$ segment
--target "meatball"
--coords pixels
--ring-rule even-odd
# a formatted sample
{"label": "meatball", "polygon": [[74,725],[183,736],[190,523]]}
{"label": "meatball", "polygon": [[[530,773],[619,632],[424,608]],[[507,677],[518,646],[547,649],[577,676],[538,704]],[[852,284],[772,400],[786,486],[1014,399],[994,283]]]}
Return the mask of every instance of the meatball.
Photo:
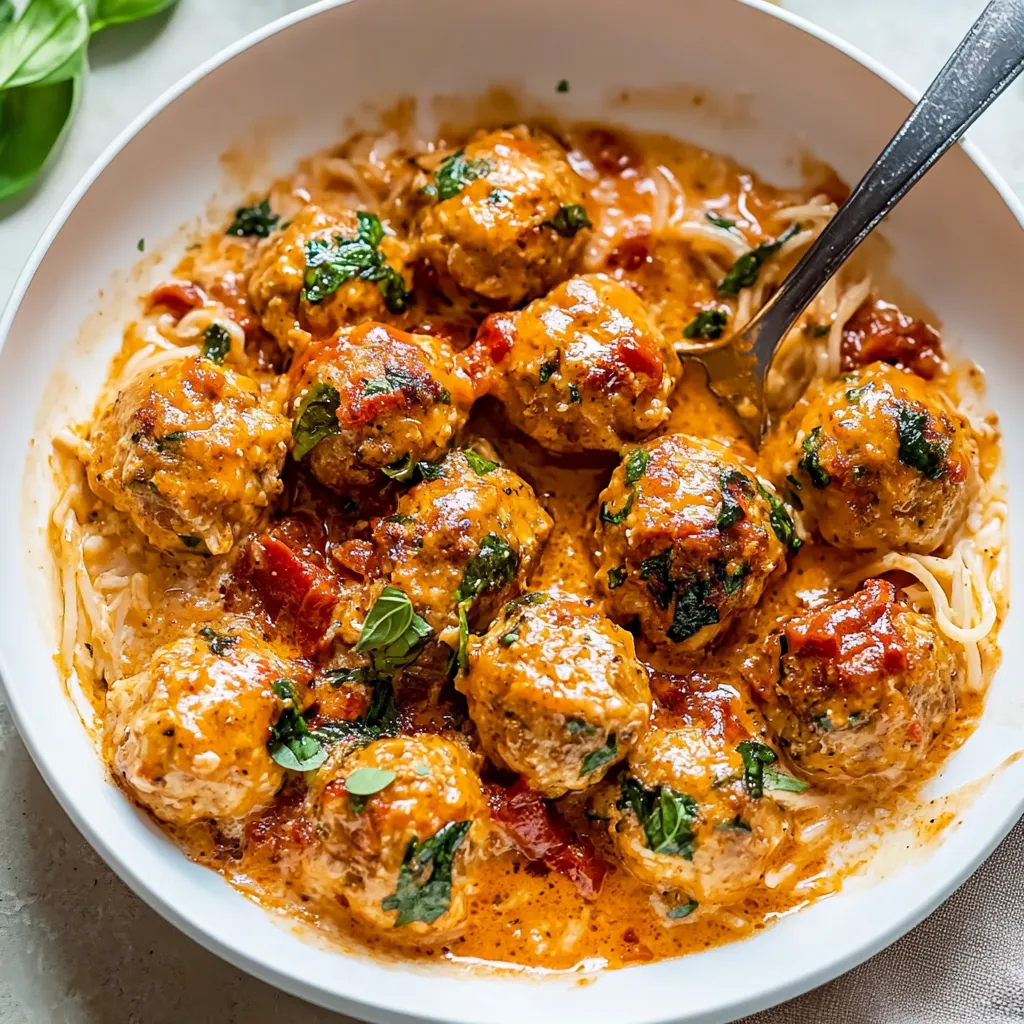
{"label": "meatball", "polygon": [[324,484],[339,491],[370,485],[379,480],[381,471],[395,479],[407,479],[420,461],[436,459],[454,443],[454,438],[465,422],[473,399],[472,386],[446,339],[410,334],[382,324],[370,322],[341,330],[329,339],[310,345],[296,367],[292,392],[294,456],[299,462],[307,458],[313,474]]}
{"label": "meatball", "polygon": [[620,795],[610,815],[610,836],[625,867],[640,881],[673,897],[665,901],[675,907],[685,906],[687,898],[701,904],[726,904],[742,900],[759,884],[790,828],[790,816],[778,798],[781,789],[806,789],[791,776],[778,770],[776,753],[754,738],[761,730],[736,691],[727,686],[692,691],[672,715],[660,711],[656,721],[630,753],[627,771],[620,777]]}
{"label": "meatball", "polygon": [[438,736],[425,734],[378,740],[354,752],[336,747],[316,777],[309,795],[307,812],[315,824],[317,838],[307,855],[303,876],[310,889],[328,899],[341,898],[356,916],[374,927],[391,930],[391,938],[412,942],[441,941],[457,934],[466,920],[468,898],[488,835],[487,805],[472,759],[462,746]]}
{"label": "meatball", "polygon": [[109,735],[113,767],[133,796],[163,822],[183,827],[203,819],[224,820],[237,819],[269,803],[283,783],[284,771],[270,757],[266,746],[281,705],[272,688],[273,682],[288,675],[287,664],[247,628],[231,625],[225,633],[203,627],[197,636],[182,638],[159,649],[143,672],[115,681],[108,693]]}
{"label": "meatball", "polygon": [[457,622],[461,603],[471,623],[487,623],[499,606],[524,588],[550,531],[553,521],[538,501],[531,486],[513,472],[470,449],[451,452],[440,464],[428,466],[429,477],[402,494],[395,514],[374,524],[374,540],[385,575],[409,596],[415,609],[436,631]]}
{"label": "meatball", "polygon": [[662,424],[669,415],[668,399],[679,380],[682,366],[671,344],[667,342],[633,290],[600,274],[574,277],[520,311],[494,314],[481,327],[472,356],[485,385],[500,399],[511,422],[548,449],[562,453],[590,449],[619,451],[626,442],[640,440]]}
{"label": "meatball", "polygon": [[273,233],[263,244],[249,282],[249,302],[265,328],[286,351],[303,346],[306,331],[318,335],[328,335],[344,325],[404,312],[408,305],[411,282],[408,245],[383,229],[376,215],[344,209],[329,209],[310,204],[303,208],[283,231]]}
{"label": "meatball", "polygon": [[650,641],[686,651],[707,647],[741,612],[756,604],[770,576],[784,565],[784,543],[793,541],[793,525],[781,502],[725,448],[710,441],[677,434],[663,436],[630,453],[615,471],[602,495],[596,534],[600,557],[597,579],[615,616],[638,619],[642,632]]}
{"label": "meatball", "polygon": [[91,431],[92,453],[87,472],[93,492],[127,514],[152,544],[164,550],[225,554],[282,489],[280,474],[287,452],[288,422],[252,379],[198,356],[163,364],[151,372],[137,376],[99,417]]}
{"label": "meatball", "polygon": [[764,451],[773,478],[780,487],[791,487],[803,506],[805,523],[831,545],[856,549],[904,549],[925,554],[943,545],[964,521],[976,487],[977,444],[967,422],[935,386],[906,371],[879,363],[832,381],[815,384],[781,422]]}
{"label": "meatball", "polygon": [[651,698],[646,669],[637,661],[632,635],[611,622],[588,602],[552,593],[533,593],[509,602],[485,636],[470,643],[468,673],[457,678],[456,687],[467,696],[469,713],[477,728],[483,748],[492,761],[523,775],[531,787],[552,798],[599,783],[611,766],[625,757],[648,722]]}
{"label": "meatball", "polygon": [[764,711],[771,731],[794,762],[807,775],[845,781],[878,776],[895,781],[919,764],[957,706],[958,659],[931,616],[915,612],[899,601],[896,588],[884,579],[869,579],[856,595],[790,621],[780,635],[781,656],[778,677],[764,692]]}
{"label": "meatball", "polygon": [[429,198],[418,221],[420,252],[441,275],[449,276],[458,286],[492,301],[511,306],[544,292],[571,273],[572,265],[581,252],[590,222],[583,204],[582,183],[570,166],[563,148],[546,133],[520,126],[483,135],[446,159],[422,193]]}

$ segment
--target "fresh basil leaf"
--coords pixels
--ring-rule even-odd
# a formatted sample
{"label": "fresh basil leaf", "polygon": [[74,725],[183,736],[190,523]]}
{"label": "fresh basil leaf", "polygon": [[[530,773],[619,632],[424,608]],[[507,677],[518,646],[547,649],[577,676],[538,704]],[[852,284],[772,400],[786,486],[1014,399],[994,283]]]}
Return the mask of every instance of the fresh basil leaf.
{"label": "fresh basil leaf", "polygon": [[211,652],[218,657],[223,657],[227,650],[239,643],[239,637],[235,635],[220,633],[205,625],[198,630],[198,635],[206,641]]}
{"label": "fresh basil leaf", "polygon": [[0,32],[6,29],[13,21],[16,13],[12,0],[0,0]]}
{"label": "fresh basil leaf", "polygon": [[949,439],[932,440],[927,435],[929,424],[929,415],[924,409],[917,409],[906,403],[900,403],[898,411],[897,425],[899,445],[898,452],[899,461],[909,467],[917,470],[928,479],[936,480],[942,477],[946,468],[946,460],[950,445]]}
{"label": "fresh basil leaf", "polygon": [[503,538],[493,533],[489,533],[481,541],[477,552],[466,566],[459,586],[455,594],[456,602],[472,601],[482,593],[498,590],[512,582],[519,567],[519,557]]}
{"label": "fresh basil leaf", "polygon": [[478,476],[484,476],[498,468],[498,463],[485,458],[471,448],[462,450],[466,461]]}
{"label": "fresh basil leaf", "polygon": [[718,309],[702,310],[696,317],[687,324],[683,331],[683,338],[713,340],[721,338],[728,323],[728,312]]}
{"label": "fresh basil leaf", "polygon": [[202,357],[216,364],[222,364],[229,353],[231,348],[231,336],[223,326],[217,323],[211,323],[204,332],[204,340],[202,348]]}
{"label": "fresh basil leaf", "polygon": [[585,207],[578,204],[562,204],[552,219],[543,222],[543,226],[551,227],[561,236],[567,238],[573,238],[581,229],[593,227]]}
{"label": "fresh basil leaf", "polygon": [[56,149],[69,125],[80,94],[81,76],[50,84],[0,90],[0,200],[16,195],[32,184],[45,165],[50,154]]}
{"label": "fresh basil leaf", "polygon": [[226,231],[226,235],[238,237],[251,237],[268,238],[278,223],[281,217],[271,211],[268,197],[253,205],[237,208],[233,219]]}
{"label": "fresh basil leaf", "polygon": [[294,683],[286,678],[281,678],[272,683],[272,688],[284,705],[277,721],[271,728],[271,734],[267,750],[275,762],[286,769],[296,771],[311,771],[321,766],[327,757],[327,750],[310,731],[300,711],[301,702]]}
{"label": "fresh basil leaf", "polygon": [[317,382],[312,385],[298,408],[292,429],[294,443],[293,456],[296,461],[301,461],[323,440],[340,432],[340,425],[336,416],[340,403],[340,395],[333,386],[321,382]]}
{"label": "fresh basil leaf", "polygon": [[367,797],[377,794],[394,782],[397,776],[393,770],[370,767],[357,768],[345,778],[345,790],[351,795],[362,797]]}
{"label": "fresh basil leaf", "polygon": [[540,367],[538,375],[539,384],[542,385],[546,384],[554,373],[558,370],[560,363],[560,357],[556,357],[555,359],[544,362]]}
{"label": "fresh basil leaf", "polygon": [[649,460],[648,450],[640,448],[633,451],[627,456],[624,463],[625,469],[625,479],[626,485],[632,487],[644,476]]}
{"label": "fresh basil leaf", "polygon": [[154,15],[172,6],[177,0],[89,0],[91,31],[95,33],[106,27],[130,22]]}
{"label": "fresh basil leaf", "polygon": [[428,187],[428,194],[436,194],[438,201],[444,201],[459,195],[465,186],[473,181],[486,176],[493,168],[493,164],[488,159],[465,159],[465,149],[461,149],[443,160],[435,176],[435,185]]}
{"label": "fresh basil leaf", "polygon": [[650,556],[642,561],[640,565],[640,579],[647,583],[649,591],[659,607],[663,610],[667,609],[671,601],[674,584],[671,578],[671,568],[673,549],[669,547],[659,554]]}
{"label": "fresh basil leaf", "polygon": [[644,832],[647,845],[652,852],[692,860],[696,838],[696,827],[700,820],[699,805],[695,799],[668,786],[648,789],[630,775],[624,775],[620,783],[621,797],[618,803],[619,810],[632,810]]}
{"label": "fresh basil leaf", "polygon": [[687,917],[697,909],[699,905],[697,901],[693,899],[689,899],[688,901],[670,906],[665,913],[667,917],[674,920],[679,920]]}
{"label": "fresh basil leaf", "polygon": [[623,585],[627,578],[627,570],[623,567],[613,567],[608,570],[607,575],[607,583],[609,590],[613,590]]}
{"label": "fresh basil leaf", "polygon": [[777,761],[777,754],[766,745],[756,741],[742,741],[736,748],[737,752],[741,755],[743,763],[743,781],[748,794],[755,799],[759,799],[763,795],[764,783],[764,769]]}
{"label": "fresh basil leaf", "polygon": [[376,215],[360,210],[357,214],[358,227],[355,239],[335,235],[333,243],[322,239],[312,239],[306,242],[303,299],[314,304],[322,301],[338,290],[342,284],[356,278],[377,283],[390,313],[402,313],[407,309],[412,295],[406,290],[403,278],[387,261],[378,247],[384,236],[383,226]]}
{"label": "fresh basil leaf", "polygon": [[716,624],[720,621],[718,608],[708,600],[712,597],[713,586],[709,580],[699,579],[687,586],[679,589],[677,593],[672,625],[668,629],[666,636],[674,642],[682,642],[708,626]]}
{"label": "fresh basil leaf", "polygon": [[612,512],[608,507],[607,503],[602,503],[599,515],[600,521],[612,525],[620,525],[625,522],[631,511],[636,497],[636,491],[631,491],[621,509],[616,512]]}
{"label": "fresh basil leaf", "polygon": [[398,911],[394,926],[398,927],[414,922],[433,923],[449,909],[452,890],[452,867],[455,854],[470,828],[471,821],[449,822],[430,838],[422,842],[416,838],[410,839],[400,870],[395,893],[383,900],[381,906],[386,911]]}
{"label": "fresh basil leaf", "polygon": [[794,523],[783,503],[778,497],[762,485],[760,481],[755,478],[755,485],[760,495],[769,505],[769,522],[779,541],[786,547],[795,552],[801,547],[803,543],[796,534]]}
{"label": "fresh basil leaf", "polygon": [[611,733],[605,745],[590,752],[584,757],[581,765],[580,778],[615,760],[618,754],[616,733]]}
{"label": "fresh basil leaf", "polygon": [[745,517],[746,513],[744,508],[733,492],[734,488],[750,494],[750,482],[744,474],[735,470],[731,470],[721,475],[720,484],[722,503],[716,522],[717,528],[721,531],[729,529]]}
{"label": "fresh basil leaf", "polygon": [[803,454],[798,463],[798,468],[807,473],[813,486],[817,489],[825,489],[831,484],[831,475],[820,465],[821,426],[815,426],[805,437],[801,446]]}
{"label": "fresh basil leaf", "polygon": [[723,582],[723,588],[726,596],[731,596],[741,588],[744,580],[750,574],[750,566],[748,561],[742,561],[737,567],[732,570],[727,570]]}
{"label": "fresh basil leaf", "polygon": [[[14,89],[22,86],[52,84],[77,77],[83,70],[83,56],[89,37],[89,20],[83,0],[30,0],[20,17],[0,34],[0,89]],[[3,125],[4,135],[10,130],[7,123]]]}
{"label": "fresh basil leaf", "polygon": [[736,222],[730,218],[722,216],[716,213],[710,211],[706,213],[706,219],[712,224],[723,229],[728,230],[735,227]]}
{"label": "fresh basil leaf", "polygon": [[741,289],[753,286],[756,282],[763,264],[770,258],[792,237],[800,231],[800,224],[794,224],[774,241],[763,243],[739,257],[718,285],[718,292],[723,295],[737,296]]}
{"label": "fresh basil leaf", "polygon": [[504,615],[506,619],[517,610],[524,607],[536,605],[544,602],[549,598],[546,592],[532,592],[513,599],[507,602],[504,608]]}
{"label": "fresh basil leaf", "polygon": [[762,771],[763,785],[765,789],[800,793],[809,788],[809,783],[798,779],[788,774],[765,766]]}
{"label": "fresh basil leaf", "polygon": [[401,590],[392,586],[386,586],[366,616],[360,637],[355,649],[360,652],[370,652],[374,668],[379,674],[388,675],[412,663],[418,656],[431,633],[430,625],[416,613],[408,596]]}

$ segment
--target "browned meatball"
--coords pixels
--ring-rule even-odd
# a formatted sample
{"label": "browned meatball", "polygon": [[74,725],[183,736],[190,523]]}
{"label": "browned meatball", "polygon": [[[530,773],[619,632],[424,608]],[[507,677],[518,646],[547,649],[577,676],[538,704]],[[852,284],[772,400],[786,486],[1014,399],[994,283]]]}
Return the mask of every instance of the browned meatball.
{"label": "browned meatball", "polygon": [[541,294],[568,275],[582,248],[590,223],[583,205],[581,182],[567,161],[564,149],[546,133],[521,126],[481,135],[446,159],[422,191],[428,200],[419,217],[420,251],[442,275],[450,276],[458,286],[495,302],[514,306],[529,297]]}
{"label": "browned meatball", "polygon": [[906,549],[927,554],[944,544],[964,520],[976,487],[977,446],[969,425],[936,386],[906,371],[879,362],[833,381],[816,383],[781,422],[766,445],[765,457],[777,486],[791,489],[803,506],[805,523],[831,545],[856,549]]}
{"label": "browned meatball", "polygon": [[470,716],[476,725],[484,749],[492,761],[523,775],[531,787],[552,798],[598,783],[613,765],[625,757],[648,722],[651,698],[646,671],[637,659],[632,636],[597,611],[591,602],[552,593],[533,593],[508,603],[485,636],[470,643],[468,673],[457,678],[456,687],[467,696]]}
{"label": "browned meatball", "polygon": [[408,268],[409,252],[407,244],[385,231],[376,215],[339,208],[322,208],[312,204],[303,208],[283,231],[276,232],[261,244],[259,256],[249,282],[249,299],[264,328],[287,350],[303,347],[307,332],[320,335],[330,334],[345,325],[405,312],[410,300],[411,274]]}
{"label": "browned meatball", "polygon": [[884,579],[869,579],[854,596],[790,621],[780,636],[782,657],[778,677],[764,692],[764,709],[771,731],[797,766],[806,774],[839,781],[877,776],[894,783],[922,761],[932,742],[955,711],[960,667],[956,656],[932,617],[913,611],[898,600],[896,588]]}
{"label": "browned meatball", "polygon": [[293,456],[299,461],[308,459],[313,474],[323,483],[341,492],[378,482],[382,470],[396,480],[409,477],[418,461],[435,459],[449,448],[466,420],[474,395],[469,378],[459,366],[452,346],[442,338],[410,334],[382,324],[372,322],[341,330],[331,338],[309,346],[293,372]]}
{"label": "browned meatball", "polygon": [[790,828],[789,816],[779,799],[781,791],[807,788],[787,773],[781,772],[774,752],[757,739],[763,729],[737,692],[728,686],[692,691],[673,714],[659,711],[656,721],[630,753],[627,770],[620,779],[620,796],[611,815],[610,832],[616,850],[626,868],[640,880],[667,895],[666,904],[680,914],[690,910],[689,899],[701,904],[727,904],[741,900],[759,885]]}
{"label": "browned meatball", "polygon": [[668,400],[682,373],[679,359],[631,288],[597,274],[574,277],[519,312],[493,314],[482,326],[470,355],[482,384],[500,399],[510,420],[545,447],[561,453],[589,449],[620,450],[625,442],[640,440],[662,424],[669,414]]}
{"label": "browned meatball", "polygon": [[158,368],[135,378],[100,416],[91,431],[92,454],[87,472],[94,493],[127,514],[152,543],[163,550],[223,554],[245,530],[249,529],[282,488],[280,473],[287,452],[288,422],[252,379],[200,357],[162,363]]}
{"label": "browned meatball", "polygon": [[[435,942],[454,937],[464,925],[468,907],[467,897],[483,856],[488,830],[487,806],[472,759],[462,746],[438,736],[421,735],[379,740],[352,752],[337,747],[317,774],[308,798],[308,812],[316,826],[316,839],[306,858],[304,881],[314,892],[330,900],[341,898],[358,917],[374,927],[388,930],[391,939],[412,942]],[[450,881],[449,892],[439,891]]]}
{"label": "browned meatball", "polygon": [[269,802],[280,787],[285,773],[271,758],[266,747],[281,706],[271,684],[288,673],[287,664],[247,628],[230,623],[215,632],[204,626],[197,636],[184,637],[159,649],[143,671],[114,683],[107,694],[113,767],[135,798],[166,823],[184,826],[203,819],[223,820],[239,818]]}
{"label": "browned meatball", "polygon": [[532,487],[514,473],[471,449],[452,452],[440,464],[424,468],[430,476],[408,490],[400,499],[395,514],[375,524],[374,538],[386,577],[409,596],[416,611],[437,631],[458,622],[458,606],[465,601],[471,623],[487,623],[496,608],[524,588],[552,526],[552,520],[537,500]]}
{"label": "browned meatball", "polygon": [[781,502],[722,445],[682,434],[665,435],[630,453],[615,471],[602,495],[596,534],[600,555],[597,582],[608,596],[613,615],[638,619],[643,634],[654,643],[667,643],[680,650],[694,650],[712,643],[738,613],[755,605],[771,575],[784,564],[784,542],[793,542],[793,525]]}

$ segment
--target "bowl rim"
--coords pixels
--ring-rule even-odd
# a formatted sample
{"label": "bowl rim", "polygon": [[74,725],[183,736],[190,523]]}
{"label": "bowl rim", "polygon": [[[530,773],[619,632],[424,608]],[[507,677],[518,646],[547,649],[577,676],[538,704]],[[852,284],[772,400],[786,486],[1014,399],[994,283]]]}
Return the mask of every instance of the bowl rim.
{"label": "bowl rim", "polygon": [[[65,813],[109,868],[151,909],[207,950],[245,972],[309,1002],[336,1010],[340,1004],[363,1019],[391,1022],[409,1019],[385,1000],[346,996],[336,992],[329,994],[315,982],[280,969],[271,960],[224,943],[157,893],[65,793],[57,774],[30,739],[22,690],[2,685],[16,727],[36,767]],[[371,0],[317,0],[253,30],[212,55],[164,90],[124,127],[96,157],[52,217],[36,241],[0,315],[0,350],[4,347],[35,273],[73,211],[101,174],[144,127],[205,76],[266,39],[297,24],[348,4]],[[938,886],[882,930],[867,937],[844,955],[765,988],[755,995],[734,997],[699,1020],[730,1020],[793,999],[859,965],[901,937],[927,917],[978,869],[1024,814],[1024,792],[993,827],[986,841]],[[765,0],[733,0],[815,38],[859,64],[913,104],[922,95],[888,67],[834,33]],[[1024,231],[1024,203],[974,142],[964,138],[958,145],[999,196],[1008,211]],[[426,1006],[417,1011],[417,1020],[446,1022],[441,1011]],[[5,652],[0,647],[0,683],[12,677]],[[660,1024],[669,1018],[643,1018],[651,1024]]]}

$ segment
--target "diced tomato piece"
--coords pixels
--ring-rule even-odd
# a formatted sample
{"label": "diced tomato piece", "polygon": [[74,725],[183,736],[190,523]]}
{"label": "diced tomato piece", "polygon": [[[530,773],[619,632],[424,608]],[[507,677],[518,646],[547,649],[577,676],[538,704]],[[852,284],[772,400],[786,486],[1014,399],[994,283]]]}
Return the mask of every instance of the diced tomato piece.
{"label": "diced tomato piece", "polygon": [[355,575],[364,578],[374,575],[377,568],[376,552],[373,544],[369,541],[358,539],[354,539],[343,542],[332,550],[332,557],[341,565]]}
{"label": "diced tomato piece", "polygon": [[895,628],[891,616],[897,597],[896,586],[883,578],[872,578],[854,595],[819,612],[791,622],[786,626],[785,635],[788,651],[794,653],[805,651],[838,661],[839,678],[851,686],[856,686],[873,679],[884,672],[904,671],[908,663],[907,644]]}
{"label": "diced tomato piece", "polygon": [[514,344],[516,334],[515,327],[515,315],[506,311],[488,316],[481,325],[476,336],[476,343],[480,345],[489,353],[491,361],[495,364],[500,363],[511,351]]}
{"label": "diced tomato piece", "polygon": [[251,542],[248,552],[247,574],[271,620],[288,619],[294,629],[296,640],[305,655],[315,654],[332,620],[333,610],[338,598],[336,580],[332,574],[309,557],[293,550],[280,534],[274,536],[275,531]]}
{"label": "diced tomato piece", "polygon": [[863,304],[844,326],[841,349],[841,365],[843,370],[849,370],[878,361],[902,367],[926,379],[931,379],[945,367],[940,334],[926,322],[909,317],[893,305],[881,302]]}
{"label": "diced tomato piece", "polygon": [[600,857],[588,838],[576,835],[556,809],[520,777],[511,787],[489,786],[488,793],[492,814],[518,849],[530,860],[543,862],[547,867],[569,878],[584,898],[592,901],[599,894],[608,866]]}
{"label": "diced tomato piece", "polygon": [[620,340],[616,350],[616,356],[622,363],[636,374],[648,376],[660,383],[664,368],[664,363],[661,355],[650,342],[634,337],[628,337]]}
{"label": "diced tomato piece", "polygon": [[158,285],[150,294],[147,301],[147,311],[159,306],[164,306],[180,319],[187,313],[203,306],[207,300],[205,293],[196,285],[190,282],[170,281]]}

